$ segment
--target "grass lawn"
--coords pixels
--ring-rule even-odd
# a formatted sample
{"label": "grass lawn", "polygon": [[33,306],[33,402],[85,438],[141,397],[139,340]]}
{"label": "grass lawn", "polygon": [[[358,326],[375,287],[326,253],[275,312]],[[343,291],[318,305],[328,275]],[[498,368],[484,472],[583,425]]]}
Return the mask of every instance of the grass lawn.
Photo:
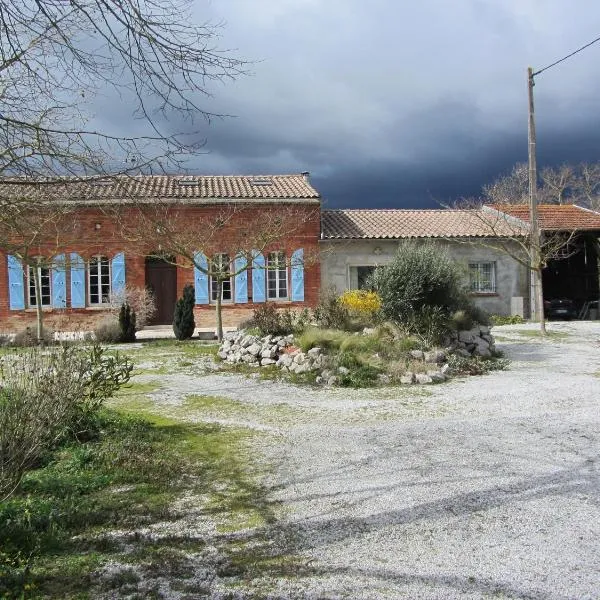
{"label": "grass lawn", "polygon": [[[97,438],[50,451],[38,468],[25,476],[19,493],[0,504],[0,598],[86,598],[101,595],[147,598],[160,597],[161,581],[166,577],[172,589],[200,595],[205,584],[197,581],[196,573],[219,556],[213,567],[218,577],[236,579],[262,570],[287,569],[291,560],[285,551],[274,549],[264,530],[275,520],[247,451],[248,431],[205,424],[184,424],[146,412],[149,407],[140,403],[128,407],[128,414],[114,409],[101,412]],[[137,383],[130,391],[142,396],[146,390]]]}

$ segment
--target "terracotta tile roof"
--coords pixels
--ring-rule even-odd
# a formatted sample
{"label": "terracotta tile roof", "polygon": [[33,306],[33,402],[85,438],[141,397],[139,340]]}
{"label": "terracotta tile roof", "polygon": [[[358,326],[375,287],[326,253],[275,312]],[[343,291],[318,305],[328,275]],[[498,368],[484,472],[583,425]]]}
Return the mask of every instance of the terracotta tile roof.
{"label": "terracotta tile roof", "polygon": [[397,209],[355,209],[350,210],[326,210],[322,212],[322,239],[375,239],[472,237],[508,236],[526,231],[521,223],[508,223],[504,217],[498,217],[496,213],[486,210],[455,210],[445,209],[419,210]]}
{"label": "terracotta tile roof", "polygon": [[317,200],[321,197],[302,174],[288,175],[234,176],[191,176],[161,175],[120,176],[101,180],[66,178],[57,183],[34,184],[29,181],[15,179],[0,183],[0,196],[27,199],[41,198],[64,199],[87,202],[104,203],[145,199],[158,199],[188,202],[207,200],[255,200],[259,201],[280,200]]}
{"label": "terracotta tile roof", "polygon": [[[600,213],[576,205],[571,204],[567,205],[538,205],[538,222],[540,229],[548,231],[554,231],[563,230],[567,231],[582,230],[600,230]],[[494,208],[523,221],[529,223],[529,205],[496,205]]]}

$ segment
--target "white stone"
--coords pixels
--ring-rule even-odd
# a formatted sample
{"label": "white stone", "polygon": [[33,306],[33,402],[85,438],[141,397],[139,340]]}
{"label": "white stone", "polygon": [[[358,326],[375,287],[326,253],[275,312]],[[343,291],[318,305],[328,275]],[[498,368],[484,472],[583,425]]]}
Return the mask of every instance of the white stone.
{"label": "white stone", "polygon": [[246,351],[253,356],[256,357],[260,354],[261,350],[261,346],[255,343],[254,343],[247,347],[246,346]]}
{"label": "white stone", "polygon": [[338,368],[338,372],[342,375],[346,375],[349,374],[350,370],[348,368],[341,366]]}
{"label": "white stone", "polygon": [[428,371],[427,374],[431,379],[433,383],[440,383],[445,381],[446,379],[445,375],[439,371]]}
{"label": "white stone", "polygon": [[308,350],[307,354],[310,356],[317,356],[321,354],[322,350],[320,347],[315,347]]}
{"label": "white stone", "polygon": [[424,360],[424,352],[420,350],[410,350],[410,355],[413,359],[418,360]]}
{"label": "white stone", "polygon": [[450,365],[447,363],[446,363],[440,368],[440,372],[444,374],[446,374],[448,373],[450,369]]}
{"label": "white stone", "polygon": [[332,376],[327,380],[327,384],[331,386],[336,385],[338,382],[338,377],[334,376]]}
{"label": "white stone", "polygon": [[315,380],[315,383],[318,384],[322,384],[324,382],[324,378],[321,376],[317,376]]}
{"label": "white stone", "polygon": [[266,366],[271,365],[276,363],[276,361],[270,358],[262,358],[261,361],[261,366]]}
{"label": "white stone", "polygon": [[438,350],[432,350],[424,353],[424,358],[425,362],[433,364],[436,363],[440,363],[444,361],[446,357],[445,352]]}
{"label": "white stone", "polygon": [[295,354],[293,359],[295,364],[301,365],[305,363],[306,361],[306,356],[303,352],[299,352]]}
{"label": "white stone", "polygon": [[262,350],[260,354],[261,358],[266,359],[274,359],[276,356],[276,352],[270,349],[266,349],[268,350]]}
{"label": "white stone", "polygon": [[418,373],[415,375],[416,383],[421,384],[429,384],[433,383],[433,382],[432,378],[428,375],[424,373]]}
{"label": "white stone", "polygon": [[415,380],[415,376],[413,372],[408,372],[401,376],[400,379],[401,384],[413,384]]}

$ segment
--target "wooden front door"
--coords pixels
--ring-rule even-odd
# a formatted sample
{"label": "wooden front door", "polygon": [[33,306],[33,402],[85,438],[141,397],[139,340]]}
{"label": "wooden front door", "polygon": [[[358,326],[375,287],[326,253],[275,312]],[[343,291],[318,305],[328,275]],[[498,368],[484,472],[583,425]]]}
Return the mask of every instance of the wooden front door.
{"label": "wooden front door", "polygon": [[152,325],[161,325],[172,324],[173,318],[174,308],[177,298],[177,275],[176,266],[161,259],[150,257],[146,259],[145,276],[146,285],[154,294],[156,306],[156,314],[149,324]]}

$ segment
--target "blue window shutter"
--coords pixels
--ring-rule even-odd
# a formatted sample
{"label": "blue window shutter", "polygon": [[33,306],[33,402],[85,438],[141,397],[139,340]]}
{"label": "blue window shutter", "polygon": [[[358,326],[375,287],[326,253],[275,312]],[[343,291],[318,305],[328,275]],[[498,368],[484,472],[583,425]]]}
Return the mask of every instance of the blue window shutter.
{"label": "blue window shutter", "polygon": [[24,297],[24,276],[23,267],[20,261],[15,256],[9,255],[7,256],[8,264],[9,286],[9,306],[11,310],[22,310],[25,308]]}
{"label": "blue window shutter", "polygon": [[52,263],[51,277],[52,279],[52,304],[53,308],[66,308],[66,278],[65,255],[61,254],[54,257]]}
{"label": "blue window shutter", "polygon": [[298,249],[293,252],[291,262],[291,301],[304,301],[304,260],[303,249]]}
{"label": "blue window shutter", "polygon": [[70,258],[70,263],[71,267],[70,271],[71,281],[71,306],[74,308],[85,308],[85,265],[83,259],[76,253],[71,253]]}
{"label": "blue window shutter", "polygon": [[111,262],[112,284],[111,295],[123,297],[125,290],[126,277],[125,266],[125,257],[123,251],[114,256]]}
{"label": "blue window shutter", "polygon": [[234,265],[234,271],[237,273],[235,277],[235,303],[248,303],[248,280],[247,261],[245,257],[241,255],[238,255],[235,260]]}
{"label": "blue window shutter", "polygon": [[195,295],[195,304],[209,304],[209,295],[208,262],[206,256],[200,252],[196,252],[194,255],[194,273]]}
{"label": "blue window shutter", "polygon": [[265,258],[259,251],[253,251],[252,254],[253,258],[252,267],[252,292],[253,302],[257,303],[266,302],[265,268]]}

